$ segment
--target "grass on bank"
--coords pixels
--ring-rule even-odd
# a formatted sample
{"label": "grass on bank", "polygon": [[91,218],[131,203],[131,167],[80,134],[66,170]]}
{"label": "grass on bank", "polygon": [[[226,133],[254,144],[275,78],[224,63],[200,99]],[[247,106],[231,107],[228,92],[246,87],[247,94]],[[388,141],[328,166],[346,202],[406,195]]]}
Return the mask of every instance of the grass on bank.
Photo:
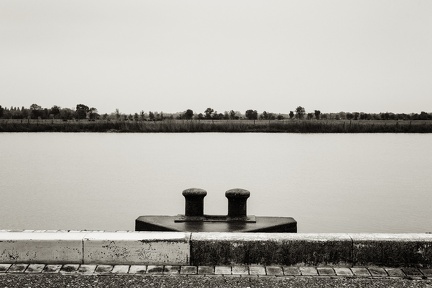
{"label": "grass on bank", "polygon": [[130,132],[153,133],[218,132],[238,132],[287,133],[432,133],[432,121],[417,120],[407,121],[383,120],[266,120],[181,120],[147,121],[111,121],[101,120],[91,121],[85,120],[75,121],[71,120],[67,121],[57,120],[34,120],[20,119],[14,120],[2,119],[0,122],[0,132]]}

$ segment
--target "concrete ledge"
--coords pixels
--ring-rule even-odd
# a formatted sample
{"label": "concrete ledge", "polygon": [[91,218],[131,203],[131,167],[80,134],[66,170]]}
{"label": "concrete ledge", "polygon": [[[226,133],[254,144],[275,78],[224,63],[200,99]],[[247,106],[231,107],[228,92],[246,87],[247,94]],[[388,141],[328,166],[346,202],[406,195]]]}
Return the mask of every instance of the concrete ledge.
{"label": "concrete ledge", "polygon": [[86,231],[80,232],[48,231],[21,232],[1,231],[0,236],[0,263],[34,263],[57,264],[132,264],[173,264],[184,265],[189,264],[190,254],[190,233],[178,232],[112,232]]}
{"label": "concrete ledge", "polygon": [[0,231],[0,263],[69,264],[141,265],[182,265],[205,266],[256,265],[303,266],[343,266],[347,267],[358,266],[410,267],[428,268],[432,266],[432,234],[302,234],[280,233],[195,233],[173,232],[114,232],[92,231]]}
{"label": "concrete ledge", "polygon": [[352,257],[352,242],[348,234],[301,234],[279,233],[193,233],[191,240],[191,265],[224,265],[247,264],[261,264],[270,265],[274,264],[287,265],[350,265]]}
{"label": "concrete ledge", "polygon": [[41,233],[35,232],[0,232],[0,263],[55,263],[59,264],[68,263],[81,263],[83,255],[82,252],[83,251],[82,238],[84,234],[78,233],[53,233],[45,232]]}
{"label": "concrete ledge", "polygon": [[87,234],[84,239],[84,249],[83,262],[91,264],[95,263],[102,264],[159,264],[188,265],[190,257],[190,251],[189,247],[190,233],[176,232],[133,232],[129,233],[107,232],[102,233],[97,233]]}
{"label": "concrete ledge", "polygon": [[349,234],[353,242],[353,265],[360,265],[364,266],[371,265],[398,267],[410,267],[414,266],[423,267],[432,267],[432,234]]}

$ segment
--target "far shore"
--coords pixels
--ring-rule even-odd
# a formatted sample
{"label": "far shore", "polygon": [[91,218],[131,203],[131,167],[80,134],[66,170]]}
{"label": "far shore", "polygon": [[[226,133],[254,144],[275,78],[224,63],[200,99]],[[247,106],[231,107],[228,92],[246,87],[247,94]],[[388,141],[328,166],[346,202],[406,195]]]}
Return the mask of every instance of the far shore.
{"label": "far shore", "polygon": [[432,120],[319,120],[293,120],[289,119],[281,120],[174,120],[152,121],[123,121],[97,120],[91,121],[87,119],[81,120],[71,120],[65,121],[58,119],[47,120],[27,119],[0,119],[0,132],[95,132],[104,133],[108,132],[129,133],[189,133],[204,132],[249,133],[253,132],[264,133],[432,133]]}

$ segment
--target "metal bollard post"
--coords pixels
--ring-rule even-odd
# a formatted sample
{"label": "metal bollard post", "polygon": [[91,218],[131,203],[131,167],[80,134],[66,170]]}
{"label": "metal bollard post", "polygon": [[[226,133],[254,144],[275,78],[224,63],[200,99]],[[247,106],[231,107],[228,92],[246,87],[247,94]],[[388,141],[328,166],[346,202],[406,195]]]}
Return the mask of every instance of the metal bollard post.
{"label": "metal bollard post", "polygon": [[204,198],[207,194],[208,193],[204,190],[199,188],[190,188],[183,191],[182,194],[185,198],[185,216],[203,216],[204,212]]}
{"label": "metal bollard post", "polygon": [[242,217],[246,217],[247,215],[247,207],[246,205],[247,199],[250,195],[250,191],[243,189],[237,188],[235,189],[231,189],[227,191],[226,191],[225,195],[228,199],[228,217],[237,218]]}

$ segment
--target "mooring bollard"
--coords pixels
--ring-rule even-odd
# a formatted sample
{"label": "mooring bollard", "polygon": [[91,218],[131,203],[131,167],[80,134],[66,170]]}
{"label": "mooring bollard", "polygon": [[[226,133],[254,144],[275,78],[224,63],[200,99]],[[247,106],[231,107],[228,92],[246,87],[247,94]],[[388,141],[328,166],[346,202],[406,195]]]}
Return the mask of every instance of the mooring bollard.
{"label": "mooring bollard", "polygon": [[208,193],[204,190],[199,188],[190,188],[183,191],[182,194],[185,198],[185,216],[203,216],[204,212],[204,198],[207,194]]}
{"label": "mooring bollard", "polygon": [[225,195],[228,199],[228,215],[212,215],[204,214],[204,197],[208,194],[205,190],[198,188],[190,188],[183,191],[182,194],[185,198],[185,214],[174,216],[141,216],[136,219],[135,226],[135,231],[176,231],[199,232],[260,232],[297,233],[297,223],[292,217],[280,217],[247,215],[247,199],[251,196],[248,190],[237,188],[226,191]]}
{"label": "mooring bollard", "polygon": [[228,217],[237,218],[246,217],[247,215],[247,204],[246,206],[247,199],[250,195],[250,191],[243,189],[238,188],[234,189],[231,189],[227,191],[226,191],[225,195],[228,199]]}

